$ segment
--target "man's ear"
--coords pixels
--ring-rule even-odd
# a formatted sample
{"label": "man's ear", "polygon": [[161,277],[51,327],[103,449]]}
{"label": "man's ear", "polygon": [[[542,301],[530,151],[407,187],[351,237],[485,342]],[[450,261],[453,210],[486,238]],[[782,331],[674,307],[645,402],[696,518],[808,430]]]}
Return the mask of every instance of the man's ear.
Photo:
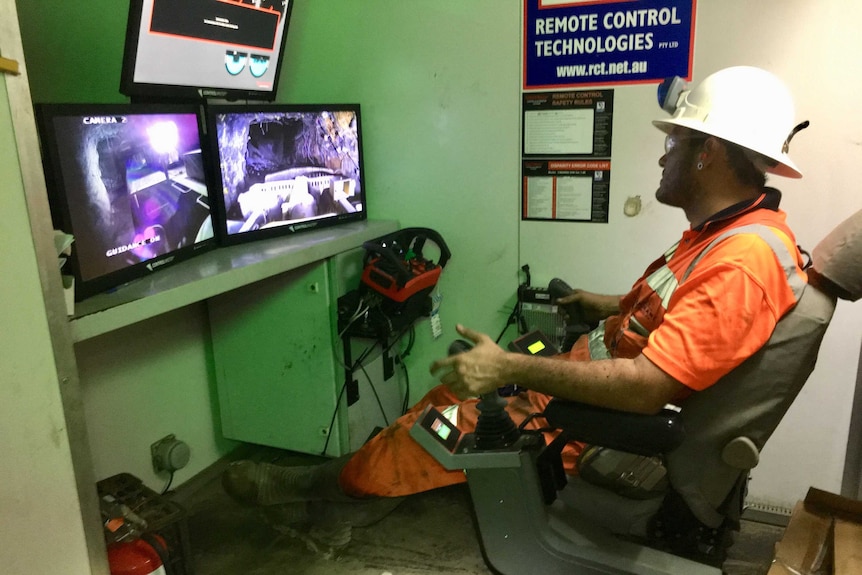
{"label": "man's ear", "polygon": [[721,154],[724,152],[724,145],[718,138],[710,136],[703,143],[700,153],[698,155],[698,161],[707,166],[717,158]]}

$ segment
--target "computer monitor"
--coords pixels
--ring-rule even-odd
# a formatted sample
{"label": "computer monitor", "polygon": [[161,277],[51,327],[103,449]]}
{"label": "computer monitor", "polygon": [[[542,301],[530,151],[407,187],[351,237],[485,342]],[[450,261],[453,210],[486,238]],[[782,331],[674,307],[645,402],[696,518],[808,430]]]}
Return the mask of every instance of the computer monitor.
{"label": "computer monitor", "polygon": [[366,191],[364,181],[360,113],[359,104],[304,105],[286,104],[258,105],[210,105],[206,111],[209,140],[214,146],[212,157],[217,166],[215,178],[221,191],[213,199],[217,216],[217,236],[222,244],[234,244],[367,219]]}
{"label": "computer monitor", "polygon": [[162,100],[253,99],[272,101],[275,97],[284,55],[283,51],[294,0],[185,0],[181,2],[170,0],[130,0],[120,91],[134,100]]}
{"label": "computer monitor", "polygon": [[46,178],[55,227],[73,236],[71,263],[75,278],[75,298],[79,300],[115,287],[215,246],[209,196],[207,150],[202,145],[202,121],[197,107],[193,105],[89,104],[44,104],[37,107]]}

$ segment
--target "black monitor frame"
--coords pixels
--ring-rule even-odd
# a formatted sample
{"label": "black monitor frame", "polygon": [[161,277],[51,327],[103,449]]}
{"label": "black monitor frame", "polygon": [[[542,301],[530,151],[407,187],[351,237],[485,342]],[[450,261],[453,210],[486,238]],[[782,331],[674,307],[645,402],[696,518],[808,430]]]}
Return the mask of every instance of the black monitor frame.
{"label": "black monitor frame", "polygon": [[[36,109],[48,195],[54,227],[73,236],[70,263],[75,280],[76,301],[110,290],[216,247],[210,195],[212,167],[209,162],[200,107],[193,104],[37,104]],[[142,130],[143,117],[152,117],[153,122],[174,117],[177,122],[178,143],[174,151],[164,153],[153,150],[153,136],[148,134],[146,147]]]}
{"label": "black monitor frame", "polygon": [[[213,194],[217,239],[223,246],[288,235],[314,229],[365,220],[368,212],[360,108],[359,104],[262,104],[208,105],[206,111],[208,140],[212,146],[210,154],[214,168],[212,180],[222,192]],[[285,196],[274,189],[279,186],[293,186],[301,182],[293,196]],[[283,156],[261,157],[274,149]],[[249,153],[249,146],[256,137],[259,144]],[[295,204],[304,197],[307,201],[304,206]],[[255,163],[254,169],[249,167],[249,158]],[[335,160],[336,147],[340,154]]]}
{"label": "black monitor frame", "polygon": [[[135,101],[163,101],[250,100],[271,101],[275,99],[284,59],[285,46],[294,0],[262,0],[264,6],[256,7],[248,0],[186,0],[178,5],[170,5],[168,0],[130,0],[120,85],[120,92]],[[153,79],[136,78],[138,67],[149,65]],[[149,22],[149,31],[142,34],[143,22]],[[264,5],[281,3],[281,10]],[[159,66],[170,69],[169,73],[158,71]],[[267,71],[260,71],[265,64]],[[179,5],[179,10],[170,10]],[[247,31],[256,28],[253,34]]]}

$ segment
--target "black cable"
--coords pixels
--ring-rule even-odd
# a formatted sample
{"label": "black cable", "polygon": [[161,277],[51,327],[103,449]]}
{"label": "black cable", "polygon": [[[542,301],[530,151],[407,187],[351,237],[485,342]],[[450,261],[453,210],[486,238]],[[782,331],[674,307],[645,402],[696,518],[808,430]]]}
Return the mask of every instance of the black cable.
{"label": "black cable", "polygon": [[409,394],[410,390],[409,373],[404,360],[410,353],[415,343],[416,333],[414,324],[410,324],[401,331],[384,350],[384,353],[388,353],[395,343],[399,342],[405,333],[409,333],[409,337],[406,350],[403,351],[396,355],[404,373],[405,379],[405,392],[402,404],[402,416],[409,408]]}
{"label": "black cable", "polygon": [[409,338],[407,348],[400,353],[397,357],[402,369],[404,376],[405,386],[404,395],[402,403],[401,415],[407,412],[410,406],[409,400],[410,392],[410,386],[409,371],[406,366],[405,359],[411,352],[415,342],[416,336],[415,326],[411,325],[409,333]]}
{"label": "black cable", "polygon": [[[332,432],[333,427],[340,405],[348,384],[347,377],[345,377],[345,380],[342,384],[329,425],[329,432],[327,435],[322,454],[325,455]],[[356,370],[368,356],[377,345],[379,342],[375,341],[373,345],[367,347],[354,362],[352,366],[344,366],[349,373],[351,378]]]}
{"label": "black cable", "polygon": [[170,475],[167,483],[163,489],[161,493],[161,495],[163,495],[167,493],[171,485],[174,478],[175,470],[170,471]]}
{"label": "black cable", "polygon": [[[370,377],[365,370],[363,363],[375,348],[380,345],[383,354],[387,354],[398,341],[409,331],[408,349],[397,357],[404,358],[412,349],[415,342],[415,326],[411,324],[406,327],[384,346],[380,340],[375,340],[374,344],[367,347],[354,362],[351,366],[343,365],[351,377],[357,369],[362,370],[368,380],[379,406],[382,415],[387,426],[389,422],[384,410],[382,403]],[[346,376],[339,393],[329,426],[329,431],[327,435],[322,454],[325,455],[332,432],[333,426],[345,392],[348,384],[348,376]],[[405,372],[405,376],[408,380],[402,413],[407,411],[406,403],[409,396],[409,379],[403,359],[401,365]],[[391,321],[388,317],[384,316],[391,328]]]}
{"label": "black cable", "polygon": [[331,436],[334,423],[339,407],[345,391],[347,387],[347,380],[345,379],[338,396],[336,403],[329,426],[327,435],[322,452],[321,454],[325,456],[328,448],[328,444]]}
{"label": "black cable", "polygon": [[510,314],[507,319],[504,327],[495,341],[495,343],[499,343],[503,336],[510,326],[520,321],[521,316],[520,309],[520,298],[518,298]]}
{"label": "black cable", "polygon": [[[391,348],[404,334],[412,325],[403,330],[392,342],[384,348],[378,339],[371,345],[367,347],[353,363],[351,366],[344,365],[351,377],[357,369],[361,369],[371,383],[371,379],[365,371],[363,363],[375,348],[380,344],[382,348],[382,353],[387,353]],[[348,384],[348,378],[345,376],[345,380],[342,384],[332,415],[329,426],[329,431],[323,448],[322,455],[325,455],[328,448],[328,444],[332,434],[333,426],[345,392]],[[381,403],[373,384],[371,384],[374,393],[376,397],[385,421],[389,425]]]}
{"label": "black cable", "polygon": [[407,348],[401,352],[400,351],[399,357],[406,358],[411,352],[415,342],[416,332],[415,327],[412,323],[409,329],[409,337],[408,341]]}
{"label": "black cable", "polygon": [[404,375],[405,381],[405,392],[403,401],[401,415],[405,414],[408,410],[410,406],[409,402],[410,388],[409,372],[403,360],[402,359],[401,364]]}
{"label": "black cable", "polygon": [[351,373],[355,372],[367,358],[371,353],[380,343],[379,341],[375,341],[372,345],[367,347],[353,363],[348,369],[349,369]]}
{"label": "black cable", "polygon": [[390,424],[383,405],[378,393],[375,387],[371,378],[366,371],[364,366],[359,366],[359,368],[363,373],[368,381],[370,387],[374,395],[385,424],[388,427]]}
{"label": "black cable", "polygon": [[507,319],[504,327],[495,341],[495,343],[499,343],[510,326],[514,324],[518,324],[520,333],[525,333],[528,331],[525,320],[521,311],[521,288],[531,286],[531,278],[530,269],[528,264],[524,264],[521,268],[525,275],[525,281],[519,285],[516,296],[516,301]]}

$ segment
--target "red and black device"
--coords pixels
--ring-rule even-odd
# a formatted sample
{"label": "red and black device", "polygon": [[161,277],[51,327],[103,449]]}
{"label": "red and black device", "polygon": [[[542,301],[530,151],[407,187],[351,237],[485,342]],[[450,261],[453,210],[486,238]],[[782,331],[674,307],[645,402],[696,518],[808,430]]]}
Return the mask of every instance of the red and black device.
{"label": "red and black device", "polygon": [[[387,299],[397,303],[404,303],[412,298],[426,296],[436,285],[443,268],[451,256],[449,249],[439,233],[429,228],[412,227],[400,230],[362,244],[366,251],[363,273],[361,280],[363,285],[376,291]],[[423,250],[427,240],[431,240],[437,247],[440,253],[437,263],[424,257]]]}
{"label": "red and black device", "polygon": [[[403,336],[421,316],[431,316],[433,307],[431,293],[437,284],[443,268],[451,257],[449,249],[440,234],[429,228],[413,227],[399,230],[364,243],[363,271],[358,288],[348,292],[338,299],[338,328],[344,342],[344,359],[346,366],[352,366],[350,337],[377,339],[388,350],[391,344],[390,338]],[[353,376],[354,366],[345,368],[345,386],[348,406],[358,400],[358,383]],[[384,380],[394,374],[394,361],[388,353],[383,353]],[[439,252],[436,262],[423,254],[429,239]]]}

